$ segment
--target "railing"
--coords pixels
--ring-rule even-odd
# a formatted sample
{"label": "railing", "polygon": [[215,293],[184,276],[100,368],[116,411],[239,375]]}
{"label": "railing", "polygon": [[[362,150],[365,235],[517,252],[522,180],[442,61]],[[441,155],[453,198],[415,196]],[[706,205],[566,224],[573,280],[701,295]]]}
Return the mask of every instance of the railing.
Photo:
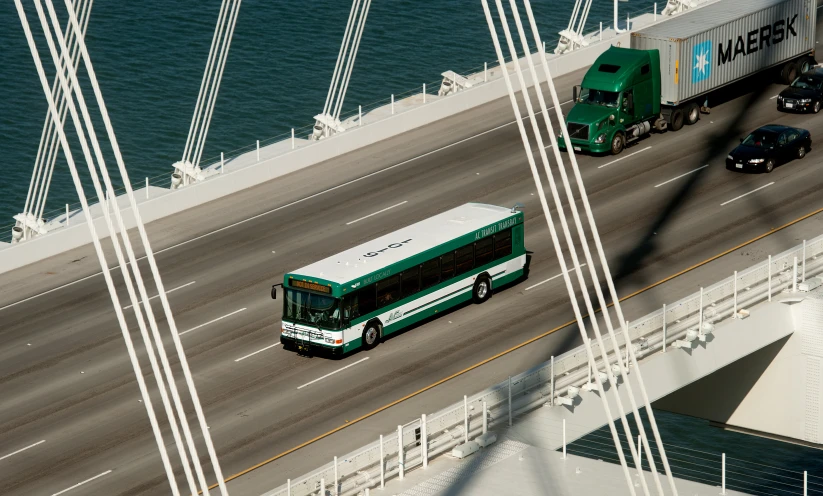
{"label": "railing", "polygon": [[[311,133],[314,123],[312,123],[240,148],[226,152],[203,160],[201,167],[207,180],[211,177],[220,175],[224,170],[224,166],[247,154],[253,154],[263,148],[291,140],[293,132],[296,141],[295,148],[307,145],[306,140]],[[423,92],[423,82],[416,88],[354,108],[349,108],[347,112],[341,116],[341,122],[347,130],[364,124],[359,119],[376,110],[391,107],[393,102],[395,107],[401,108],[410,106],[406,100],[415,98]],[[43,213],[45,230],[50,231],[71,225],[73,219],[82,216],[80,202],[75,202]],[[503,76],[498,64],[494,63],[470,67],[457,73],[472,81],[473,85],[483,84],[484,80],[491,82]],[[143,178],[132,181],[132,186],[138,197],[137,191],[147,185],[169,189],[172,170],[168,171],[152,177]],[[600,28],[584,36],[592,43],[601,39],[605,41],[617,35],[612,31],[603,32]],[[442,79],[425,83],[428,102],[435,101]],[[10,242],[12,229],[15,223],[0,227],[0,242]],[[547,53],[551,55],[554,48],[559,40],[559,36],[551,36],[545,39]],[[656,8],[656,3],[654,8],[641,9],[630,13],[629,18],[634,19],[643,15],[653,13]],[[125,186],[117,188],[117,195],[125,192]],[[285,147],[282,153],[291,152],[291,147]],[[508,65],[512,60],[506,59]]]}
{"label": "railing", "polygon": [[[358,494],[362,489],[379,487],[388,479],[401,477],[401,470],[407,472],[425,463],[422,447],[426,446],[425,460],[433,458],[479,435],[483,428],[483,410],[487,411],[488,427],[511,423],[513,418],[555,401],[571,386],[580,387],[590,379],[586,351],[579,347],[436,413],[413,420],[356,452],[335,459],[322,468],[266,494],[265,496],[305,496],[316,493],[323,481],[333,496],[348,496]],[[700,323],[714,324],[731,318],[736,310],[749,309],[785,290],[793,291],[795,283],[823,273],[823,236],[819,236],[726,279],[647,316],[628,324],[632,345],[639,360],[672,345],[676,341],[695,331]],[[612,346],[607,346],[610,365],[615,357]],[[625,350],[623,334],[618,333],[618,345]],[[592,342],[594,356],[600,356],[598,345]],[[602,360],[597,360],[597,370],[605,370]]]}

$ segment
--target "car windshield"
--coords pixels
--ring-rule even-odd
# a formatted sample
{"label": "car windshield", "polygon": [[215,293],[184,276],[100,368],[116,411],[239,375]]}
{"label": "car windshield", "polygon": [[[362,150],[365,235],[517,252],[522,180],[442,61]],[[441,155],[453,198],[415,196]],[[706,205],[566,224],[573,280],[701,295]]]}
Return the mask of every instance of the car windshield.
{"label": "car windshield", "polygon": [[822,80],[809,76],[801,76],[794,81],[790,86],[794,88],[805,89],[810,89],[819,90],[823,84]]}
{"label": "car windshield", "polygon": [[585,103],[587,104],[604,106],[612,108],[618,108],[619,93],[593,89],[583,88],[578,98],[578,103]]}
{"label": "car windshield", "polygon": [[745,145],[763,148],[773,147],[777,139],[777,134],[772,132],[764,131],[755,131],[745,138],[742,143]]}
{"label": "car windshield", "polygon": [[340,317],[339,300],[331,297],[313,294],[308,292],[291,289],[285,289],[286,297],[284,301],[284,308],[283,315],[285,319],[291,320],[330,329],[339,329],[341,321]]}

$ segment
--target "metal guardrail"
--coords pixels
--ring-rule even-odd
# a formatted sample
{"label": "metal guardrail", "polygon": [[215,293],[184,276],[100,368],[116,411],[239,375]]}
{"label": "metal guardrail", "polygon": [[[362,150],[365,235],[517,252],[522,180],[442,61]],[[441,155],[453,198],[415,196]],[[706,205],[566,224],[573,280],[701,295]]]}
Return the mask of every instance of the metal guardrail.
{"label": "metal guardrail", "polygon": [[[669,346],[696,328],[701,320],[713,324],[732,318],[735,310],[748,309],[787,289],[791,290],[795,281],[802,281],[823,272],[823,236],[819,236],[719,282],[629,324],[629,334],[638,360],[663,350],[664,341]],[[488,412],[489,429],[542,406],[551,398],[560,397],[571,386],[580,387],[588,381],[589,370],[586,353],[582,346],[577,348],[496,385],[425,418],[427,456],[429,460],[482,433],[484,402]],[[381,487],[381,482],[398,476],[423,464],[421,416],[359,450],[334,460],[308,475],[268,492],[263,496],[305,496],[318,494],[322,480],[334,496],[354,496],[369,488]],[[609,364],[614,363],[615,355],[608,345]],[[625,349],[625,340],[619,332],[618,345]],[[598,345],[592,341],[594,356],[600,356]],[[602,360],[597,360],[597,370],[605,370]]]}

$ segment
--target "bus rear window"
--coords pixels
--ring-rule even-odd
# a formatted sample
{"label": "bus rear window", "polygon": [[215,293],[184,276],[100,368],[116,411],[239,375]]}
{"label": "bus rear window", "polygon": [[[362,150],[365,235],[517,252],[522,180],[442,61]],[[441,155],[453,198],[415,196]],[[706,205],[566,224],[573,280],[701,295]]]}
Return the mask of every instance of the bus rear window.
{"label": "bus rear window", "polygon": [[488,237],[475,242],[475,266],[479,267],[492,261],[494,257],[493,248],[493,237]]}
{"label": "bus rear window", "polygon": [[512,233],[510,229],[505,231],[501,232],[494,235],[494,249],[495,259],[499,259],[509,255],[512,253]]}

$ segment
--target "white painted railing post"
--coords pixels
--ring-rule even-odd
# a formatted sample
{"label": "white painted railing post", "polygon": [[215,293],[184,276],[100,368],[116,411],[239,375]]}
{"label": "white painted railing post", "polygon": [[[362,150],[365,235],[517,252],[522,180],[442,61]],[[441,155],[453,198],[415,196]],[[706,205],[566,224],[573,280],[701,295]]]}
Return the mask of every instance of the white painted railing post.
{"label": "white painted railing post", "polygon": [[149,179],[147,176],[145,179],[146,198],[147,199],[149,199]]}
{"label": "white painted railing post", "polygon": [[380,486],[383,490],[385,486],[385,467],[384,452],[384,448],[383,435],[380,435],[379,439],[380,465]]}
{"label": "white painted railing post", "polygon": [[771,262],[772,258],[770,254],[768,257],[768,301],[772,301],[771,274]]}
{"label": "white painted railing post", "polygon": [[482,433],[486,435],[488,427],[487,416],[487,405],[486,401],[483,401],[483,418],[482,429]]}
{"label": "white painted railing post", "polygon": [[291,128],[291,149],[294,150],[295,148],[295,132],[294,128]]}
{"label": "white painted railing post", "polygon": [[223,174],[224,172],[224,152],[221,152],[221,160],[220,173]]}
{"label": "white painted railing post", "polygon": [[468,444],[469,438],[469,414],[467,397],[468,396],[464,395],[464,442]]}
{"label": "white painted railing post", "polygon": [[551,359],[551,363],[550,372],[551,376],[550,381],[550,398],[549,402],[550,406],[553,406],[554,398],[555,387],[554,382],[555,378],[554,369],[554,357],[552,354]]}
{"label": "white painted railing post", "polygon": [[603,23],[601,22],[600,21],[599,39],[599,41],[602,41],[603,39]]}
{"label": "white painted railing post", "polygon": [[793,260],[793,273],[792,288],[792,292],[795,293],[797,292],[797,285],[798,265],[798,261],[796,255]]}
{"label": "white painted railing post", "polygon": [[395,112],[394,107],[394,96],[392,93],[391,98],[391,113],[393,116]]}
{"label": "white painted railing post", "polygon": [[510,375],[508,381],[508,424],[511,428],[512,424],[512,415],[513,417],[512,408],[512,380]]}
{"label": "white painted railing post", "polygon": [[423,97],[423,102],[425,105],[426,101],[426,85],[427,84],[423,83],[423,87],[422,91]]}
{"label": "white painted railing post", "polygon": [[258,140],[256,140],[256,158],[258,163],[260,159],[260,153],[259,155],[260,147],[260,141]]}
{"label": "white painted railing post", "polygon": [[335,496],[339,496],[338,471],[338,459],[336,455],[334,458],[334,486],[333,493]]}
{"label": "white painted railing post", "polygon": [[737,282],[738,278],[737,275],[737,271],[734,271],[733,282],[733,313],[732,318],[735,319],[738,317],[737,314]]}
{"label": "white painted railing post", "polygon": [[663,338],[662,346],[662,350],[665,354],[666,351],[667,339],[667,334],[666,311],[666,303],[663,304],[662,313]]}
{"label": "white painted railing post", "polygon": [[726,493],[725,489],[726,483],[726,457],[725,453],[722,453],[721,482],[721,489],[722,487],[721,495],[725,495]]}
{"label": "white painted railing post", "polygon": [[359,105],[358,108],[358,125],[359,127],[362,126],[362,105]]}
{"label": "white painted railing post", "polygon": [[806,268],[806,241],[804,238],[803,242],[802,265],[802,271],[801,282],[805,282]]}
{"label": "white painted railing post", "polygon": [[398,443],[398,476],[399,480],[404,480],[404,460],[403,439],[403,435],[402,426],[398,425],[397,431]]}
{"label": "white painted railing post", "polygon": [[426,416],[424,413],[421,417],[421,449],[422,465],[425,470],[428,466],[428,454],[427,431],[427,425]]}
{"label": "white painted railing post", "polygon": [[626,31],[629,31],[630,29],[630,15],[631,14],[627,13],[627,18]]}
{"label": "white painted railing post", "polygon": [[546,49],[546,43],[544,40],[542,43],[543,52],[545,53]]}
{"label": "white painted railing post", "polygon": [[704,291],[703,287],[700,287],[699,306],[700,304],[699,311],[699,326],[698,331],[701,336],[703,332],[703,299]]}
{"label": "white painted railing post", "polygon": [[642,448],[642,436],[638,435],[637,445],[638,459],[639,470],[643,470],[642,467],[642,457],[643,453]]}
{"label": "white painted railing post", "polygon": [[657,11],[658,11],[657,7],[657,3],[655,1],[654,6],[654,20],[656,23],[657,19]]}
{"label": "white painted railing post", "polygon": [[325,496],[326,496],[325,485],[325,479],[323,478],[321,478],[320,487],[320,495]]}
{"label": "white painted railing post", "polygon": [[[69,208],[69,204],[66,204],[66,225],[69,226],[70,224]],[[148,196],[148,193],[147,194]]]}
{"label": "white painted railing post", "polygon": [[566,459],[566,419],[563,419],[562,422],[562,447],[563,459]]}
{"label": "white painted railing post", "polygon": [[488,80],[488,66],[487,62],[484,62],[484,82],[487,82]]}
{"label": "white painted railing post", "polygon": [[803,476],[803,496],[808,496],[808,476],[807,471],[804,471]]}
{"label": "white painted railing post", "polygon": [[287,496],[291,496],[291,483],[290,479],[287,479]]}
{"label": "white painted railing post", "polygon": [[[631,342],[629,330],[629,322],[627,319],[625,322],[625,330],[626,352],[626,368],[628,369],[630,366],[630,362],[629,347]],[[625,379],[628,380],[628,378]]]}
{"label": "white painted railing post", "polygon": [[365,496],[370,496],[370,490],[367,486],[367,488],[365,488]]}

